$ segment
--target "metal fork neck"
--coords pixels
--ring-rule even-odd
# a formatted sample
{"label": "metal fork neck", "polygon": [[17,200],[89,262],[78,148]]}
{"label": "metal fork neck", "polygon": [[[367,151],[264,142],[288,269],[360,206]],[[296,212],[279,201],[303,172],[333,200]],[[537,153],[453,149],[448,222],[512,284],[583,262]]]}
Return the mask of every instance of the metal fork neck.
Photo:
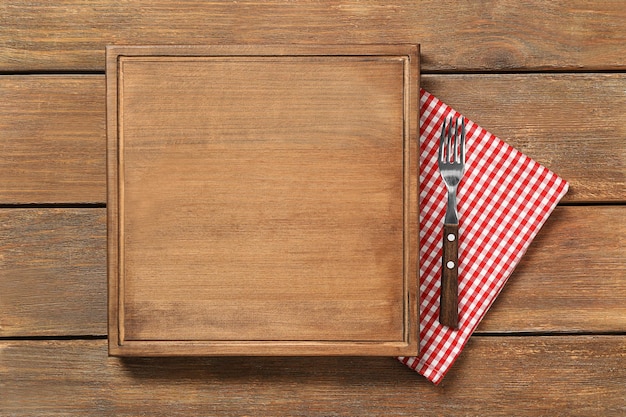
{"label": "metal fork neck", "polygon": [[445,224],[459,224],[458,218],[457,201],[456,191],[456,187],[452,187],[448,189],[448,201],[447,208],[445,216],[445,221],[444,219]]}

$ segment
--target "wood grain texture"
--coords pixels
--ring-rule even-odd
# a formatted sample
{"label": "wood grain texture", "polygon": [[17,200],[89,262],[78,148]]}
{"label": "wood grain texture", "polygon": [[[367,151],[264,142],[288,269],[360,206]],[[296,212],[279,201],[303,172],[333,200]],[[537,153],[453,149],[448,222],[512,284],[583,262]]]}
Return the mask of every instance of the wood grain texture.
{"label": "wood grain texture", "polygon": [[626,76],[622,74],[539,75],[535,74],[518,75],[481,74],[477,75],[452,75],[423,77],[423,87],[437,96],[441,100],[505,141],[566,179],[570,184],[570,188],[563,201],[592,203],[601,201],[622,202],[626,199],[626,122],[623,118],[626,105]]}
{"label": "wood grain texture", "polygon": [[443,325],[454,328],[458,328],[459,313],[458,308],[458,235],[459,224],[444,224],[442,236],[441,280],[439,318],[439,322]]}
{"label": "wood grain texture", "polygon": [[[0,204],[102,202],[106,200],[104,108],[105,96],[103,71],[107,44],[421,43],[424,71],[443,74],[423,77],[423,87],[473,120],[568,180],[572,187],[563,202],[592,205],[558,207],[539,234],[480,327],[488,336],[474,335],[442,385],[436,388],[391,358],[277,358],[107,359],[106,340],[0,340],[0,414],[15,416],[245,415],[358,416],[421,415],[622,416],[626,415],[625,262],[624,252],[626,185],[625,127],[626,9],[622,0],[527,1],[493,0],[474,2],[396,0],[391,2],[347,0],[309,1],[271,0],[260,2],[154,0],[33,1],[5,0],[0,2],[0,97]],[[105,210],[35,209],[0,210],[0,338],[106,334]],[[509,332],[608,332],[613,336],[492,336]],[[57,71],[75,74],[47,76],[26,74]],[[100,74],[84,76],[75,73],[87,70]],[[508,72],[549,70],[521,75]]]}
{"label": "wood grain texture", "polygon": [[218,354],[291,355],[334,354],[417,355],[418,127],[418,50],[416,46],[310,47],[215,47],[178,47],[109,48],[109,97],[109,200],[110,322],[111,352],[122,355]]}
{"label": "wood grain texture", "polygon": [[[570,206],[557,208],[535,240],[479,328],[479,332],[624,332],[626,328],[626,245],[624,241],[626,208],[622,206],[584,207]],[[0,211],[2,219],[0,299],[0,336],[75,335],[87,334],[106,335],[106,309],[105,220],[104,209],[48,209],[26,210],[7,209]]]}
{"label": "wood grain texture", "polygon": [[104,80],[102,76],[1,76],[0,84],[0,203],[45,203],[52,202],[69,203],[103,201],[105,184],[105,123]]}
{"label": "wood grain texture", "polygon": [[416,2],[409,0],[389,2],[327,1],[321,2],[277,0],[258,2],[185,2],[162,0],[155,2],[98,0],[94,1],[69,0],[61,2],[8,0],[0,3],[0,71],[67,70],[103,70],[105,44],[294,44],[381,43],[423,43],[423,71],[524,70],[551,69],[566,70],[625,69],[626,62],[626,10],[620,0],[590,2],[583,0],[564,2],[493,0],[473,3],[433,0]]}
{"label": "wood grain texture", "polygon": [[626,323],[626,241],[624,227],[626,223],[626,206],[609,206],[603,207],[583,206],[579,207],[560,207],[555,210],[531,245],[500,295],[479,327],[478,331],[501,332],[514,329],[518,331],[573,332],[598,331],[603,332],[626,331]]}
{"label": "wood grain texture", "polygon": [[[626,106],[626,74],[560,74],[554,75],[467,74],[463,75],[427,75],[422,77],[422,86],[479,124],[569,181],[572,186],[563,201],[572,202],[626,201],[626,116],[623,110]],[[106,202],[105,147],[105,89],[104,76],[60,76],[0,76],[0,117],[2,156],[0,160],[0,203]]]}
{"label": "wood grain texture", "polygon": [[549,337],[473,337],[443,383],[436,387],[392,358],[135,358],[131,359],[107,358],[105,340],[79,341],[0,341],[0,380],[3,394],[0,398],[0,410],[11,416],[33,415],[132,416],[136,415],[167,416],[189,415],[252,416],[379,416],[383,415],[528,416],[564,414],[570,416],[622,416],[626,409],[625,378],[626,336],[553,336]]}
{"label": "wood grain texture", "polygon": [[0,209],[0,337],[21,336],[78,335],[104,334],[106,318],[106,214],[104,209]]}

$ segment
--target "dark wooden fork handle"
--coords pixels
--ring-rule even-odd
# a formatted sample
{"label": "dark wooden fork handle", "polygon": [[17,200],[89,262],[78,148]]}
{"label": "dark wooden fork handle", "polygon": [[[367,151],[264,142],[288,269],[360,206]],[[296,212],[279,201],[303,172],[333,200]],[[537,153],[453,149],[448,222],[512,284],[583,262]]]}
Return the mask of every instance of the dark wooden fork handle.
{"label": "dark wooden fork handle", "polygon": [[458,224],[444,224],[443,233],[443,247],[441,288],[440,297],[440,316],[439,320],[442,325],[448,326],[454,328],[458,328]]}

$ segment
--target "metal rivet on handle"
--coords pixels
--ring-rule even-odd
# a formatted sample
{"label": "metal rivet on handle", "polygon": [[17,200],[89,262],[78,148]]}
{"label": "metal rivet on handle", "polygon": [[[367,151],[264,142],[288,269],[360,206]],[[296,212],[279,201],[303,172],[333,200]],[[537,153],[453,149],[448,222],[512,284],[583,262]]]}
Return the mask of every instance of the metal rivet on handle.
{"label": "metal rivet on handle", "polygon": [[453,269],[455,265],[456,264],[452,261],[448,261],[446,265],[448,269]]}
{"label": "metal rivet on handle", "polygon": [[456,236],[452,233],[451,233],[447,235],[447,240],[451,242],[455,240],[456,238]]}

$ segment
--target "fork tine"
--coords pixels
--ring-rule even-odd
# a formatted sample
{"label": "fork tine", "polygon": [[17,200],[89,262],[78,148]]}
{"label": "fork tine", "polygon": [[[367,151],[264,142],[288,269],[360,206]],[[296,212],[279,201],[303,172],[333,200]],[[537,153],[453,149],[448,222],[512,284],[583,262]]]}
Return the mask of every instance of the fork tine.
{"label": "fork tine", "polygon": [[458,162],[458,127],[459,129],[458,122],[458,118],[454,120],[454,130],[452,133],[452,127],[450,130],[450,143],[449,162],[454,163]]}
{"label": "fork tine", "polygon": [[465,165],[465,121],[464,117],[461,117],[462,122],[461,127],[460,146],[459,144],[460,152],[460,162]]}
{"label": "fork tine", "polygon": [[446,133],[446,145],[445,143],[446,150],[446,154],[444,160],[445,164],[446,163],[450,162],[450,153],[452,149],[452,131],[454,128],[454,121],[451,116],[448,120],[448,130]]}

